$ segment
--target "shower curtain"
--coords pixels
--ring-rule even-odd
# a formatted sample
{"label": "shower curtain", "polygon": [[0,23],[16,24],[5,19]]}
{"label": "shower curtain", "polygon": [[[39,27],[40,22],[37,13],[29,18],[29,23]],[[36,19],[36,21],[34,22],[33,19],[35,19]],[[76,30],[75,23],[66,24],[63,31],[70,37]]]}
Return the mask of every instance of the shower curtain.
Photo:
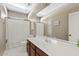
{"label": "shower curtain", "polygon": [[13,48],[14,47],[21,46],[23,41],[28,41],[26,40],[27,38],[27,37],[30,33],[30,22],[29,21],[17,20],[12,19],[8,19],[7,21],[6,19],[6,32],[7,46],[9,48]]}

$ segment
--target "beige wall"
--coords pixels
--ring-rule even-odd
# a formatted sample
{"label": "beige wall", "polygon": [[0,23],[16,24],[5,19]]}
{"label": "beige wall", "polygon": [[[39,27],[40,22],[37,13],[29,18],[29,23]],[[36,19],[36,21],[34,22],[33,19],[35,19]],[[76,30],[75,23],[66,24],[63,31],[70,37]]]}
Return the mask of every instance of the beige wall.
{"label": "beige wall", "polygon": [[[67,40],[68,39],[67,34],[68,36],[68,16],[69,15],[65,14],[61,13],[63,14],[59,14],[53,17],[47,19],[51,19],[51,25],[47,24],[49,23],[45,24],[48,26],[45,26],[46,31],[45,29],[45,35],[52,37],[57,37],[58,38]],[[54,25],[54,24],[57,20],[59,23],[58,25]],[[51,31],[50,33],[50,29],[53,29]],[[48,28],[49,26],[49,30]],[[50,28],[50,27],[51,27],[52,28]],[[48,29],[48,30],[47,31],[47,29]]]}
{"label": "beige wall", "polygon": [[[5,41],[4,30],[4,26],[3,21],[0,21],[0,55],[2,55],[5,49]],[[0,18],[0,20],[1,20],[1,19]]]}
{"label": "beige wall", "polygon": [[[48,15],[41,19],[44,19],[45,25],[45,34],[46,36],[55,37],[65,40],[68,40],[68,14],[74,12],[79,11],[79,4],[71,4],[71,5],[64,7],[59,10],[58,9],[56,13],[50,12],[52,13]],[[57,19],[59,21],[59,25],[55,26],[54,23]],[[51,31],[47,28],[51,26],[52,28],[51,34],[52,33],[51,35],[50,32]],[[49,22],[53,24],[49,25]]]}
{"label": "beige wall", "polygon": [[15,17],[28,19],[26,14],[24,14],[12,11],[8,11],[8,16],[10,16]]}
{"label": "beige wall", "polygon": [[[7,10],[6,11],[5,6],[0,5],[0,55],[2,55],[6,47],[6,43],[5,36],[5,27],[4,20],[2,18],[6,17],[8,15],[6,14]],[[2,14],[1,15],[1,13],[2,13]]]}

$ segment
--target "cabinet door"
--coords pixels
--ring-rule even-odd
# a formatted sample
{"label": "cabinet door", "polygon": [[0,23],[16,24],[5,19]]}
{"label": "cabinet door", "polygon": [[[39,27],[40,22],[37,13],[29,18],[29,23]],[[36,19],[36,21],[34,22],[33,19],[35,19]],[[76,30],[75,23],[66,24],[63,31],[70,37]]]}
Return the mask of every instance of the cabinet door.
{"label": "cabinet door", "polygon": [[30,42],[30,46],[35,50],[35,45],[34,44]]}
{"label": "cabinet door", "polygon": [[36,48],[36,53],[40,55],[41,56],[48,56],[48,55],[38,48]]}
{"label": "cabinet door", "polygon": [[37,52],[36,55],[36,56],[40,56]]}
{"label": "cabinet door", "polygon": [[28,53],[29,49],[29,42],[27,40],[27,47],[26,45],[27,49],[26,49]]}
{"label": "cabinet door", "polygon": [[26,49],[29,56],[30,54],[30,44],[28,40],[27,41],[27,48]]}
{"label": "cabinet door", "polygon": [[35,50],[34,49],[30,47],[30,56],[35,56]]}

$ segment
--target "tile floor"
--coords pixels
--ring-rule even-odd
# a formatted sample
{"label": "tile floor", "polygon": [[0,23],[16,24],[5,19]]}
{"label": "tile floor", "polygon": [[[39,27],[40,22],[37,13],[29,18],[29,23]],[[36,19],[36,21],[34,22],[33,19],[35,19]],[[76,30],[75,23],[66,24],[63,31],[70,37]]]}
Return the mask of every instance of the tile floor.
{"label": "tile floor", "polygon": [[14,48],[7,50],[6,49],[3,55],[4,56],[28,56],[26,51],[26,47],[25,46],[22,46]]}

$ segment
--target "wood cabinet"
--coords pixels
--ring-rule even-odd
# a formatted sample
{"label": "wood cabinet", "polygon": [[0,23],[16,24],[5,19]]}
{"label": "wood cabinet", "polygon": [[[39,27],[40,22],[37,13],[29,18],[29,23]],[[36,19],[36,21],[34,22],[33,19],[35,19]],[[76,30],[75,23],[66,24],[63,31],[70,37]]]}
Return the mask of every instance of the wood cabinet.
{"label": "wood cabinet", "polygon": [[29,49],[29,45],[27,41],[27,44],[26,44],[28,48],[26,49],[28,54]]}
{"label": "wood cabinet", "polygon": [[30,56],[35,56],[35,51],[31,46],[30,49]]}
{"label": "wood cabinet", "polygon": [[27,52],[29,56],[48,56],[48,55],[36,46],[31,42],[28,40],[27,41]]}
{"label": "wood cabinet", "polygon": [[36,53],[40,56],[47,56],[47,54],[37,47],[36,48]]}

